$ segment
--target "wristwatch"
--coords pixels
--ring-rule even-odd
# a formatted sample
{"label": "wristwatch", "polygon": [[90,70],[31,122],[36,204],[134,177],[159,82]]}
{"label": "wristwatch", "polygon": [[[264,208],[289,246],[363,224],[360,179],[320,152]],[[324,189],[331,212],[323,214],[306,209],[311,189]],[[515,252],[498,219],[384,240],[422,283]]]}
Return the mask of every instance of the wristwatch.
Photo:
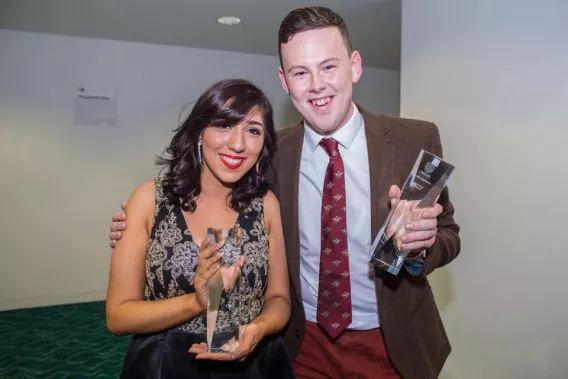
{"label": "wristwatch", "polygon": [[421,274],[426,263],[425,260],[427,253],[425,248],[420,253],[410,258],[406,258],[405,266],[406,270],[413,276],[418,276]]}

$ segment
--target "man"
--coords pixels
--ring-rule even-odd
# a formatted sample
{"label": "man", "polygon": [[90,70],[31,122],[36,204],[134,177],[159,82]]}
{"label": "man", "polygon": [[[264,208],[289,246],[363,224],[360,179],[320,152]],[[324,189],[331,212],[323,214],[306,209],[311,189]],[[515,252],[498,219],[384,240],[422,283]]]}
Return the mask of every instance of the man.
{"label": "man", "polygon": [[[445,188],[436,205],[426,210],[421,219],[406,226],[408,231],[402,248],[412,251],[405,269],[397,277],[369,266],[371,244],[385,219],[391,205],[401,193],[398,185],[403,184],[421,148],[442,157],[442,150],[437,127],[431,123],[372,114],[352,102],[352,91],[362,72],[360,52],[352,50],[346,25],[341,17],[329,9],[320,7],[294,9],[283,21],[279,29],[280,82],[304,120],[279,131],[278,150],[274,164],[276,175],[275,191],[280,199],[291,281],[292,317],[285,331],[285,338],[299,378],[437,378],[451,349],[426,276],[435,269],[449,263],[460,253],[459,228],[453,218],[454,211]],[[119,239],[125,218],[122,212],[113,217],[111,240]]]}

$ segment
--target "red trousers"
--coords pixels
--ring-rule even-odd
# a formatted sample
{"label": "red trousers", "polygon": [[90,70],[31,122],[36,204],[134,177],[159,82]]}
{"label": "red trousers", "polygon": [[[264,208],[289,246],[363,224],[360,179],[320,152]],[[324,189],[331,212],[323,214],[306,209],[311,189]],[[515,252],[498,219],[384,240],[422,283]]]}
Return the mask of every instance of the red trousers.
{"label": "red trousers", "polygon": [[369,378],[378,379],[401,379],[391,365],[389,361],[380,328],[364,331],[347,330],[338,337],[335,341],[331,341],[325,333],[317,324],[306,321],[306,332],[301,345],[299,353],[294,362],[294,369],[298,379],[365,379]]}

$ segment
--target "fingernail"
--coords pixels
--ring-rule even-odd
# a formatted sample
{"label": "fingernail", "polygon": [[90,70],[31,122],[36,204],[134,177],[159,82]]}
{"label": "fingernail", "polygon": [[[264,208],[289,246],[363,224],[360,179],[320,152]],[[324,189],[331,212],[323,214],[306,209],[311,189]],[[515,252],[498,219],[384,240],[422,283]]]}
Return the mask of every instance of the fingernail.
{"label": "fingernail", "polygon": [[238,359],[242,357],[242,353],[236,353],[232,355],[232,359],[234,360]]}
{"label": "fingernail", "polygon": [[409,238],[409,236],[403,236],[402,239],[403,242],[408,242]]}
{"label": "fingernail", "polygon": [[406,227],[406,229],[410,229],[409,230],[413,229],[413,224],[407,224]]}

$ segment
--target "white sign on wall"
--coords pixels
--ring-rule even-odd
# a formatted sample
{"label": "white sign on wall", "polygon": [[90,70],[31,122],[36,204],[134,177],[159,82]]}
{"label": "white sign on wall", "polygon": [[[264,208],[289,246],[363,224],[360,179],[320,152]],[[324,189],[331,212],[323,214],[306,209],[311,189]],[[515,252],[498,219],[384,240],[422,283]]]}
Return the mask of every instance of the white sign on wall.
{"label": "white sign on wall", "polygon": [[104,126],[116,126],[117,122],[117,107],[116,90],[108,86],[95,86],[79,84],[75,86],[74,97],[74,125]]}

